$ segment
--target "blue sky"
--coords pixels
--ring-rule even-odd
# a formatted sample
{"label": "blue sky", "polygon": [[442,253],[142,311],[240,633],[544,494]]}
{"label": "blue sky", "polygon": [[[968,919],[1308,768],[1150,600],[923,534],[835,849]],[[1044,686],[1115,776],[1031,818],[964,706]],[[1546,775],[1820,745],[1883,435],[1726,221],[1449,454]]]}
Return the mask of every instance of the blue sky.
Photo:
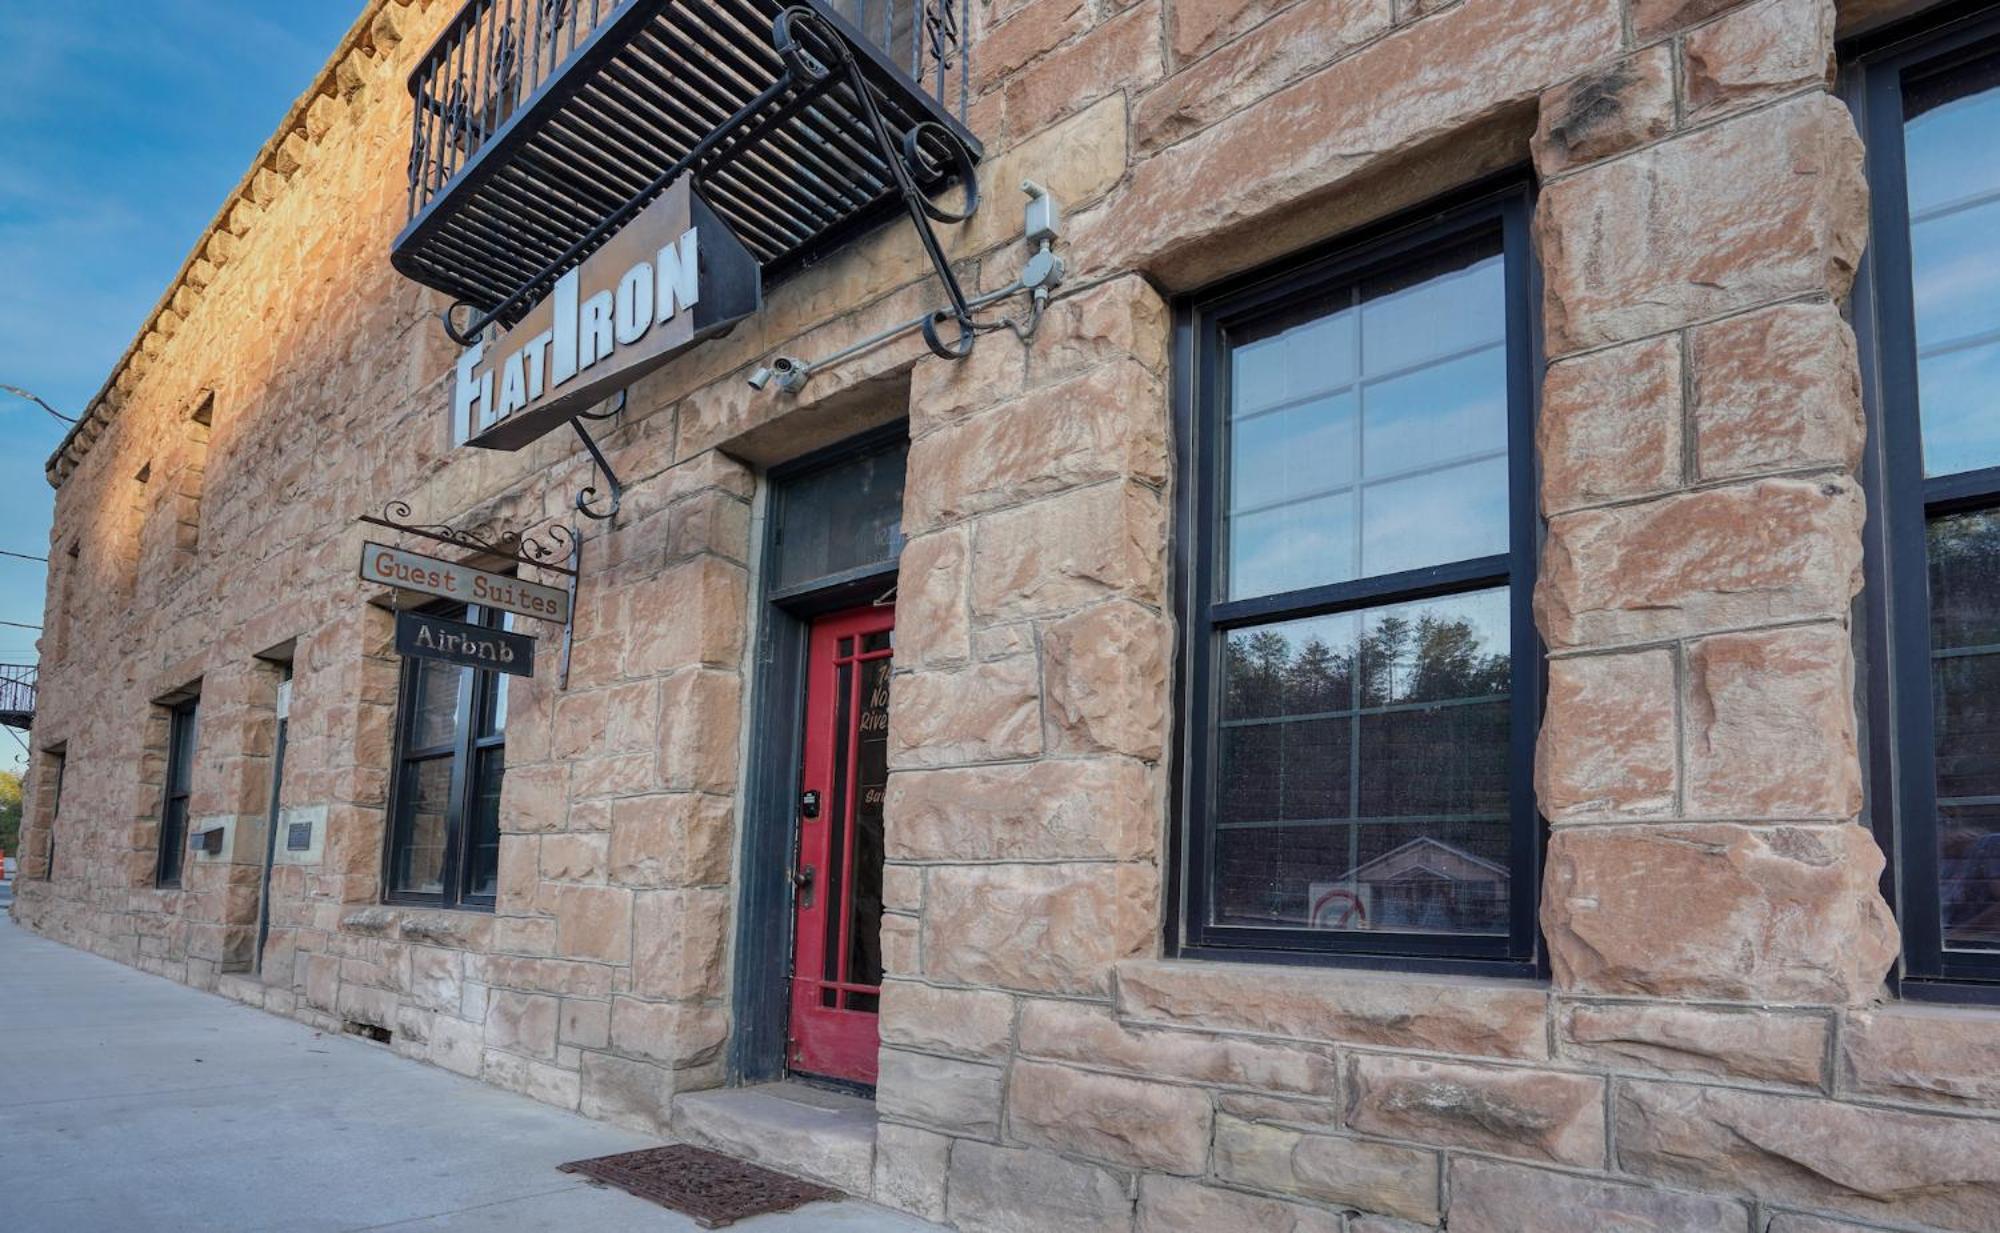
{"label": "blue sky", "polygon": [[[71,416],[81,413],[231,188],[364,6],[361,0],[65,0],[0,0],[0,230],[0,262],[6,293],[0,296],[0,382],[26,387]],[[41,467],[66,429],[27,402],[0,395],[0,549],[46,555],[52,497]],[[41,565],[0,557],[0,620],[39,624],[44,580]],[[0,625],[0,662],[32,662],[35,633]],[[19,745],[0,736],[0,767],[18,765]]]}

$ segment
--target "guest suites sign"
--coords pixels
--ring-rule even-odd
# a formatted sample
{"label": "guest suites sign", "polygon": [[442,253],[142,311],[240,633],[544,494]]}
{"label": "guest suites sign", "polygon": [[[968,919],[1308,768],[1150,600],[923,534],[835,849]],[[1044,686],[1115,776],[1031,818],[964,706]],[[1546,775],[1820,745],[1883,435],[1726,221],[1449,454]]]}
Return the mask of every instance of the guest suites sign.
{"label": "guest suites sign", "polygon": [[442,617],[405,610],[397,612],[396,647],[399,653],[408,657],[434,660],[532,678],[535,641],[532,637],[447,619]]}
{"label": "guest suites sign", "polygon": [[566,623],[570,615],[570,596],[566,591],[367,541],[364,545],[359,576],[368,581],[559,623]]}
{"label": "guest suites sign", "polygon": [[488,336],[465,350],[457,361],[451,410],[454,443],[515,451],[578,415],[698,342],[722,332],[760,309],[761,268],[732,233],[691,190],[684,176],[578,266],[559,278],[551,291],[514,328]]}

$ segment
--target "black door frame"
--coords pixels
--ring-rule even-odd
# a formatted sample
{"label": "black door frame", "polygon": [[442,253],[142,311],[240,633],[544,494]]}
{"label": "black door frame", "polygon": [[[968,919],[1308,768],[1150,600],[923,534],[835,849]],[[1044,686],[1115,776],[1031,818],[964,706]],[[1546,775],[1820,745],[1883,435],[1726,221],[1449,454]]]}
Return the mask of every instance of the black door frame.
{"label": "black door frame", "polygon": [[793,479],[884,448],[907,437],[907,424],[899,421],[771,469],[760,560],[759,623],[754,647],[751,724],[741,818],[742,838],[732,990],[733,1029],[728,1050],[728,1082],[737,1086],[785,1078],[793,936],[793,884],[789,873],[796,859],[798,794],[802,770],[805,673],[810,622],[818,616],[873,603],[896,585],[897,563],[878,563],[785,589],[773,588],[779,526],[777,502],[782,487]]}

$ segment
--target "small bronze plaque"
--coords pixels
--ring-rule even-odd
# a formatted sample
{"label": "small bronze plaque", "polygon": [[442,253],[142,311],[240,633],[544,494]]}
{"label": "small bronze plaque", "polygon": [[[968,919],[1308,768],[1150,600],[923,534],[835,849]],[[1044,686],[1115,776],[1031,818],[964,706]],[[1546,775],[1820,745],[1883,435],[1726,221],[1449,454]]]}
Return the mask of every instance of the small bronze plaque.
{"label": "small bronze plaque", "polygon": [[293,852],[308,851],[312,842],[313,826],[311,822],[289,823],[287,831],[286,850]]}

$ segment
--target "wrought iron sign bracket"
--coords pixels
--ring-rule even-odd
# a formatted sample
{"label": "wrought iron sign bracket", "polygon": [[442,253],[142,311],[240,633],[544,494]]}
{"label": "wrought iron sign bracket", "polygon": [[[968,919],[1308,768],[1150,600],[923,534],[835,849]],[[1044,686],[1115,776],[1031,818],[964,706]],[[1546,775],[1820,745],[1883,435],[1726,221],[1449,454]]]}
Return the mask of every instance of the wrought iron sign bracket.
{"label": "wrought iron sign bracket", "polygon": [[628,392],[622,389],[616,396],[615,405],[603,412],[581,412],[569,422],[591,457],[608,490],[608,508],[600,512],[593,508],[599,499],[599,491],[596,485],[585,485],[574,497],[574,506],[578,512],[594,520],[607,521],[615,516],[621,505],[624,488],[605,455],[584,424],[584,420],[601,421],[614,417],[627,406]]}
{"label": "wrought iron sign bracket", "polygon": [[490,538],[455,529],[446,524],[412,522],[413,510],[407,502],[397,500],[386,503],[381,515],[360,515],[357,520],[363,523],[428,539],[451,546],[562,574],[574,580],[580,545],[574,532],[566,526],[551,525],[538,535],[513,532],[504,532]]}

